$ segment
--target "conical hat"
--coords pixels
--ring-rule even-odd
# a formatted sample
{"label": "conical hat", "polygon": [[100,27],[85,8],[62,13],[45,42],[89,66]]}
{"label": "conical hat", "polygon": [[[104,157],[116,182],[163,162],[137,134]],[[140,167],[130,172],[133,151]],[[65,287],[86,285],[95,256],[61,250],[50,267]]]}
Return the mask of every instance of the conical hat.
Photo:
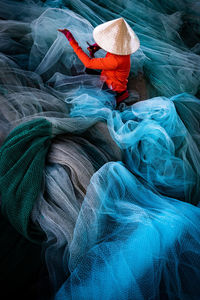
{"label": "conical hat", "polygon": [[93,30],[93,37],[96,43],[104,50],[113,54],[122,55],[128,55],[137,51],[140,45],[140,41],[135,33],[128,24],[123,18],[118,18],[99,25]]}

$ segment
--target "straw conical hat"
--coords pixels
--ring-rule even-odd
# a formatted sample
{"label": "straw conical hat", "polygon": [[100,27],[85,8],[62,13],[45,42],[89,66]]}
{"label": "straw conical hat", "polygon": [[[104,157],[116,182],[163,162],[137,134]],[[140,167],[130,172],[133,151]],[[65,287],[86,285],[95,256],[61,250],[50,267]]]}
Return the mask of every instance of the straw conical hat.
{"label": "straw conical hat", "polygon": [[94,30],[93,32],[93,36],[96,43],[103,49],[108,52],[119,55],[128,55],[135,52],[139,48],[140,44],[140,42],[136,34],[135,33],[128,24],[123,18],[117,18],[119,19],[112,20],[97,26]]}

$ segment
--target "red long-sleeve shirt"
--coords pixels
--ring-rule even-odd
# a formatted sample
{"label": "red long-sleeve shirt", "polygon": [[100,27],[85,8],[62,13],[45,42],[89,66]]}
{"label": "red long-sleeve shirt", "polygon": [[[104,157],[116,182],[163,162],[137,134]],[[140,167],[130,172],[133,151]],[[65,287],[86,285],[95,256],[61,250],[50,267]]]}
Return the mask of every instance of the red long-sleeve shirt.
{"label": "red long-sleeve shirt", "polygon": [[99,69],[102,70],[101,75],[101,80],[106,82],[106,83],[110,89],[115,90],[113,91],[121,92],[127,89],[128,78],[130,71],[130,55],[118,55],[112,54],[108,52],[104,58],[90,58],[81,48],[75,40],[71,40],[70,43],[74,51],[85,66],[87,68],[95,69]]}

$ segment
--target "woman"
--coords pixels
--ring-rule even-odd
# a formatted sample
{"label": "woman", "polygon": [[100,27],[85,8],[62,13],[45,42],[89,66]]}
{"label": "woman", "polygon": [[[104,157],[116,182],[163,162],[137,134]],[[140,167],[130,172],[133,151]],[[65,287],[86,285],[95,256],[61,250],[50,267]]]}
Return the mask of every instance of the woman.
{"label": "woman", "polygon": [[[130,71],[130,55],[135,52],[139,48],[140,44],[139,40],[137,36],[131,28],[123,18],[120,18],[104,23],[96,27],[93,32],[93,36],[96,43],[87,48],[90,52],[90,57],[84,52],[78,44],[69,30],[65,29],[59,31],[64,34],[69,41],[74,51],[85,66],[86,68],[93,69],[98,69],[102,70],[101,75],[101,79],[110,90],[114,92],[116,99],[117,105],[128,97],[129,95],[127,88],[128,78]],[[94,53],[100,49],[101,48],[108,52],[104,58],[94,58]]]}

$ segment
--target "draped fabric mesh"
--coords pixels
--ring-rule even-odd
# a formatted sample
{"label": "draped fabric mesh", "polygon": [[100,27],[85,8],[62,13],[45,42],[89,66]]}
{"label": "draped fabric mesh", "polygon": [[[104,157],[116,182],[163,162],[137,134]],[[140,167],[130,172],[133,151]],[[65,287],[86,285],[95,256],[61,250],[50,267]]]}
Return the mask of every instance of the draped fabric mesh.
{"label": "draped fabric mesh", "polygon": [[32,240],[36,239],[36,242],[39,238],[37,232],[34,232],[34,227],[31,231],[28,224],[31,223],[30,217],[33,207],[42,188],[41,184],[43,176],[43,170],[45,162],[45,158],[50,144],[51,124],[44,119],[36,119],[36,120],[28,122],[12,131],[5,141],[0,152],[0,176],[1,208],[2,212],[14,227],[23,235],[28,239]]}
{"label": "draped fabric mesh", "polygon": [[[8,299],[18,296],[22,299],[91,300],[146,300],[155,299],[198,300],[200,293],[200,143],[200,6],[197,0],[157,1],[135,0],[121,1],[105,0],[9,1],[1,0],[0,7],[0,199],[1,214],[0,225],[1,231],[0,246],[0,284]],[[131,57],[131,70],[128,83],[129,97],[117,109],[114,95],[103,89],[103,84],[98,75],[92,75],[85,68],[72,49],[65,37],[57,29],[69,28],[83,50],[87,53],[87,42],[94,43],[92,33],[95,26],[122,16],[139,37],[141,46]],[[103,57],[106,53],[101,49],[94,56]]]}

